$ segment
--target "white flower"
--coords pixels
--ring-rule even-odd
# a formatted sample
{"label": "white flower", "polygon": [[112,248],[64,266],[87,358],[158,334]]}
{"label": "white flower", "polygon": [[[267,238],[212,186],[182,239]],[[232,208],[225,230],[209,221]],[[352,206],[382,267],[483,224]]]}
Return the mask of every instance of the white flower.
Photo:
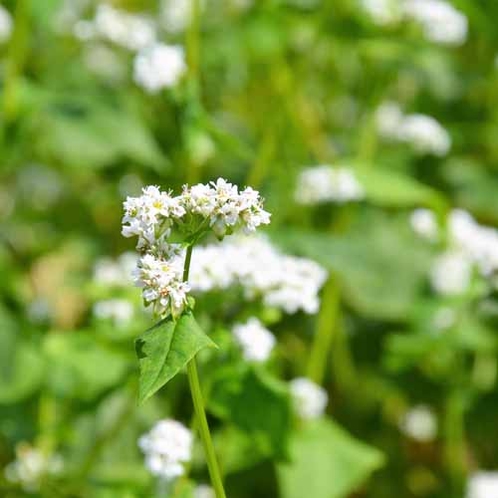
{"label": "white flower", "polygon": [[4,8],[4,7],[0,5],[0,43],[4,43],[10,38],[13,28],[13,23],[12,18],[8,10]]}
{"label": "white flower", "polygon": [[415,233],[422,237],[432,242],[437,240],[439,230],[436,218],[434,214],[431,210],[427,209],[420,208],[415,210],[411,214],[410,219],[410,223]]}
{"label": "white flower", "polygon": [[145,47],[137,54],[134,61],[134,79],[136,83],[150,93],[156,93],[164,88],[170,88],[176,85],[186,72],[187,68],[183,47],[176,45],[168,45],[159,43]]}
{"label": "white flower", "polygon": [[383,26],[397,23],[401,19],[401,15],[398,0],[360,0],[361,7],[365,10],[376,24]]}
{"label": "white flower", "polygon": [[417,154],[432,154],[438,156],[443,156],[447,154],[451,147],[451,138],[447,131],[443,128],[439,122],[432,117],[422,114],[411,114],[405,115],[396,103],[392,102],[386,102],[377,109],[376,116],[377,127],[381,136],[385,139],[409,144]]}
{"label": "white flower", "polygon": [[428,442],[434,440],[437,435],[438,426],[436,416],[430,408],[424,405],[419,405],[410,409],[404,416],[400,423],[400,428],[403,433],[415,440],[422,442]]}
{"label": "white flower", "polygon": [[403,7],[405,16],[421,24],[426,38],[431,41],[438,43],[450,45],[461,45],[466,41],[468,28],[468,22],[466,17],[461,12],[457,10],[448,2],[441,0],[404,0]]}
{"label": "white flower", "polygon": [[132,282],[132,272],[136,265],[137,259],[137,254],[132,252],[126,252],[121,255],[115,260],[111,258],[107,257],[102,258],[97,261],[94,267],[93,279],[98,285],[113,287],[126,287]]}
{"label": "white flower", "polygon": [[480,471],[471,475],[468,482],[466,498],[498,498],[498,472]]}
{"label": "white flower", "polygon": [[297,414],[303,419],[308,420],[316,419],[323,415],[324,412],[328,403],[328,394],[324,389],[310,380],[304,377],[302,378],[296,378],[290,382],[290,388],[294,406]]}
{"label": "white flower", "polygon": [[464,293],[468,288],[470,284],[472,273],[472,262],[467,255],[462,252],[453,250],[450,250],[437,257],[431,269],[430,278],[433,289],[438,293],[444,295],[456,295]]}
{"label": "white flower", "polygon": [[191,432],[181,423],[171,419],[168,419],[157,422],[150,432],[140,437],[138,444],[140,448],[145,455],[145,464],[148,469],[153,475],[169,480],[177,478],[185,473],[185,464],[191,461],[193,437]]}
{"label": "white flower", "polygon": [[283,254],[274,247],[266,238],[260,236],[240,237],[226,240],[222,243],[195,248],[189,279],[189,283],[195,292],[208,292],[214,290],[223,290],[237,286],[242,288],[244,297],[249,300],[261,299],[265,305],[282,309],[289,314],[302,310],[307,313],[317,313],[320,304],[318,294],[327,277],[327,273],[323,268],[313,261]]}
{"label": "white flower", "polygon": [[132,303],[124,299],[110,299],[96,302],[93,307],[93,313],[95,317],[104,320],[111,320],[116,327],[120,328],[125,326],[130,323],[134,313],[134,309]]}
{"label": "white flower", "polygon": [[343,167],[334,167],[326,165],[316,166],[317,167],[308,168],[301,172],[298,178],[297,187],[295,193],[295,197],[296,201],[302,204],[314,204],[326,202],[336,202],[341,203],[349,201],[362,200],[365,195],[363,187],[356,178],[353,171],[349,168]]}
{"label": "white flower", "polygon": [[[137,51],[149,46],[155,42],[156,38],[156,31],[153,22],[145,16],[135,15],[116,9],[107,3],[98,5],[95,18],[93,22],[95,35],[130,50]],[[87,27],[85,31],[89,32],[91,28]]]}
{"label": "white flower", "polygon": [[163,257],[158,257],[148,253],[141,257],[138,262],[137,267],[133,273],[135,285],[142,288],[142,294],[146,305],[152,305],[153,311],[157,316],[166,317],[170,315],[179,316],[185,308],[187,304],[187,297],[190,287],[188,283],[182,281],[183,275],[183,269],[184,255],[179,253],[179,248],[174,246],[170,246],[171,252]]}
{"label": "white flower", "polygon": [[204,484],[202,484],[195,487],[193,494],[193,498],[215,498],[215,493],[213,489],[213,488],[208,485]]}
{"label": "white flower", "polygon": [[48,475],[54,475],[60,473],[63,465],[60,455],[45,456],[40,450],[26,443],[22,443],[16,446],[16,460],[5,467],[5,476],[8,481],[21,484],[22,488],[28,493],[36,492],[39,488],[41,480]]}
{"label": "white flower", "polygon": [[242,350],[244,358],[249,361],[260,362],[266,361],[270,356],[276,342],[275,338],[271,332],[263,326],[257,318],[252,317],[244,324],[236,324],[233,329],[233,334],[237,343],[238,343]]}
{"label": "white flower", "polygon": [[417,153],[422,154],[433,154],[437,156],[443,156],[447,154],[451,147],[451,139],[448,133],[433,117],[420,114],[413,114],[404,117],[398,130],[398,136],[399,140],[410,144]]}

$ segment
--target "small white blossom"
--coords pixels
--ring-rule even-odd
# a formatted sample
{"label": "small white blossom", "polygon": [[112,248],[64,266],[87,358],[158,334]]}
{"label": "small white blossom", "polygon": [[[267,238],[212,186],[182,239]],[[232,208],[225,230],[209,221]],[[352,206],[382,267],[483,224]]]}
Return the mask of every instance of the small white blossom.
{"label": "small white blossom", "polygon": [[62,471],[63,463],[60,455],[45,456],[40,450],[26,443],[22,443],[16,446],[16,460],[7,465],[4,472],[7,480],[14,483],[19,483],[25,491],[30,493],[35,492],[39,489],[40,483],[43,478],[50,475],[56,475]]}
{"label": "small white blossom", "polygon": [[454,295],[463,294],[469,287],[472,275],[472,262],[467,255],[460,251],[450,250],[437,257],[431,269],[430,278],[433,289],[438,293],[444,295]]}
{"label": "small white blossom", "polygon": [[466,16],[452,6],[451,3],[441,0],[404,0],[403,5],[403,10],[406,17],[419,23],[422,27],[425,37],[429,40],[438,43],[449,45],[461,45],[466,41],[468,28],[468,22]]}
{"label": "small white blossom", "polygon": [[10,38],[13,28],[13,23],[12,18],[8,10],[4,8],[4,7],[0,5],[0,43],[4,43]]}
{"label": "small white blossom", "polygon": [[[118,45],[133,51],[144,49],[154,43],[156,39],[156,31],[153,22],[147,17],[130,13],[116,9],[110,5],[105,3],[98,5],[93,25],[93,30],[97,37],[110,41]],[[89,35],[91,30],[91,26],[87,26],[85,30]]]}
{"label": "small white blossom", "polygon": [[435,215],[431,210],[427,209],[420,208],[415,210],[411,214],[410,219],[410,223],[415,233],[416,233],[421,237],[426,239],[432,242],[436,241],[438,237],[439,229]]}
{"label": "small white blossom", "polygon": [[428,407],[424,405],[419,405],[412,408],[405,414],[400,423],[400,430],[409,437],[420,442],[429,442],[435,439],[437,435],[438,426],[437,419],[433,411]]}
{"label": "small white blossom", "polygon": [[174,87],[186,72],[187,68],[184,51],[182,47],[177,45],[168,45],[160,43],[156,43],[141,50],[136,56],[134,62],[134,79],[136,83],[150,93],[156,93],[162,89]]}
{"label": "small white blossom", "polygon": [[308,168],[301,172],[298,178],[297,187],[295,193],[295,197],[296,201],[302,204],[314,204],[326,202],[336,202],[341,203],[363,199],[365,195],[363,187],[358,181],[354,173],[350,168],[344,167],[334,167],[326,165],[319,166]]}
{"label": "small white blossom", "polygon": [[312,381],[304,377],[302,378],[296,378],[290,382],[290,388],[294,406],[296,412],[302,419],[309,420],[316,419],[322,416],[328,403],[328,394],[323,388]]}
{"label": "small white blossom", "polygon": [[498,498],[498,472],[494,471],[480,471],[471,475],[468,481],[466,498]]}
{"label": "small white blossom", "polygon": [[438,156],[443,156],[447,154],[451,147],[451,137],[438,121],[432,117],[422,114],[411,114],[405,115],[396,103],[390,102],[386,102],[379,107],[376,114],[377,127],[381,136],[385,139],[405,143],[411,146],[416,153],[421,154],[432,154]]}
{"label": "small white blossom", "polygon": [[242,288],[244,297],[249,300],[261,299],[265,305],[282,309],[287,313],[294,313],[301,310],[307,313],[317,313],[320,303],[318,294],[327,277],[327,271],[313,261],[283,254],[272,245],[266,238],[259,236],[237,237],[226,240],[222,243],[196,247],[192,261],[189,282],[194,292],[208,292],[214,290],[223,290],[236,286]]}
{"label": "small white blossom", "polygon": [[360,0],[360,5],[368,14],[377,25],[383,26],[395,24],[400,21],[401,17],[400,5],[398,0]]}
{"label": "small white blossom", "polygon": [[191,431],[179,422],[171,419],[167,419],[157,422],[150,432],[140,437],[138,444],[145,456],[145,464],[147,468],[154,476],[169,480],[175,479],[185,473],[185,464],[191,461],[193,437]]}
{"label": "small white blossom", "polygon": [[116,259],[105,257],[98,260],[95,264],[93,272],[93,278],[96,283],[103,286],[114,287],[126,287],[132,282],[132,272],[136,266],[137,258],[137,254],[132,252],[127,252],[122,254]]}
{"label": "small white blossom", "polygon": [[134,309],[133,305],[130,301],[123,299],[109,299],[96,302],[93,307],[93,313],[96,318],[103,320],[111,320],[116,327],[121,328],[129,324],[134,314]]}
{"label": "small white blossom", "polygon": [[[162,0],[160,15],[160,21],[162,26],[168,33],[175,34],[181,33],[189,26],[192,16],[192,4],[191,0]],[[201,10],[204,6],[204,1],[201,0],[200,4]]]}
{"label": "small white blossom", "polygon": [[195,487],[193,494],[193,498],[215,498],[215,493],[212,487],[208,485],[204,484],[202,484]]}
{"label": "small white blossom", "polygon": [[276,343],[274,335],[267,329],[262,324],[257,318],[252,317],[245,324],[236,324],[233,329],[233,334],[236,341],[241,348],[245,359],[249,361],[262,362],[267,361]]}

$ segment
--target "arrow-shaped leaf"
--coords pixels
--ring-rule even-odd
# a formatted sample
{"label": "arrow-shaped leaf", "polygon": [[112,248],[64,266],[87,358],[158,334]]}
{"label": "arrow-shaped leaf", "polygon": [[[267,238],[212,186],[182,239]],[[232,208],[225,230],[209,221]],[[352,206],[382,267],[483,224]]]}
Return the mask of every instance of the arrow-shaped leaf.
{"label": "arrow-shaped leaf", "polygon": [[140,371],[139,388],[139,402],[142,403],[167,383],[202,349],[216,346],[206,334],[200,328],[191,312],[186,312],[176,321],[169,318],[160,322],[136,339],[135,347],[139,362]]}

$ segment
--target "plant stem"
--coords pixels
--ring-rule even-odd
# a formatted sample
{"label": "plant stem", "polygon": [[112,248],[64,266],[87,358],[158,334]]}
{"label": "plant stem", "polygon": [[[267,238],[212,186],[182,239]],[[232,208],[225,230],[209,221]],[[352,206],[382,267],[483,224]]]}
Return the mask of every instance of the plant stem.
{"label": "plant stem", "polygon": [[[206,416],[195,357],[187,365],[188,380],[195,412],[199,432],[204,448],[208,468],[213,488],[217,498],[226,498],[222,480]],[[186,252],[183,276],[184,281],[188,280],[189,271],[193,249],[193,245],[189,245]]]}

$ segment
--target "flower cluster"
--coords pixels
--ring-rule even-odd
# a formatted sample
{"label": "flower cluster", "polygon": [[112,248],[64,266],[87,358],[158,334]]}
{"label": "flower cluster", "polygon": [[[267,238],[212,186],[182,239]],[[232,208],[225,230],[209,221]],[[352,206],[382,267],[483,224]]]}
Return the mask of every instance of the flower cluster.
{"label": "flower cluster", "polygon": [[317,313],[320,304],[318,294],[327,277],[327,271],[313,261],[283,254],[265,238],[260,236],[236,237],[232,240],[197,248],[192,263],[189,282],[195,292],[204,292],[227,289],[236,286],[241,288],[247,300],[261,299],[266,306],[279,308],[289,314],[302,310],[307,313]]}
{"label": "flower cluster", "polygon": [[161,43],[155,43],[144,48],[136,55],[134,62],[134,79],[136,83],[150,93],[156,93],[164,88],[174,87],[186,72],[187,68],[184,51],[183,47],[176,45],[168,45]]}
{"label": "flower cluster", "polygon": [[366,13],[370,16],[375,23],[381,26],[396,24],[402,20],[413,21],[420,25],[427,40],[444,45],[461,45],[466,41],[468,29],[468,21],[464,14],[456,9],[448,2],[444,0],[360,0],[361,6]]}
{"label": "flower cluster", "polygon": [[239,192],[238,187],[220,178],[215,182],[184,187],[181,195],[174,197],[155,186],[145,187],[140,197],[128,197],[124,203],[124,213],[122,234],[126,237],[138,236],[137,248],[142,254],[133,273],[136,285],[142,288],[145,303],[152,306],[155,313],[161,316],[179,315],[185,307],[190,284],[183,282],[183,264],[185,256],[181,244],[171,244],[168,240],[173,231],[189,244],[211,229],[220,238],[237,230],[247,233],[254,232],[259,225],[269,223],[270,214],[263,210],[262,201],[258,192],[249,187]]}
{"label": "flower cluster", "polygon": [[102,300],[95,303],[93,307],[93,315],[97,318],[103,320],[110,320],[116,328],[123,328],[130,322],[134,314],[134,309],[133,305],[129,300],[114,298],[112,299]]}
{"label": "flower cluster", "polygon": [[185,470],[185,464],[191,461],[193,437],[190,431],[184,425],[177,421],[170,419],[158,421],[151,430],[146,434],[140,437],[138,444],[145,456],[145,464],[148,470],[155,476],[167,480],[172,480],[184,474]]}
{"label": "flower cluster", "polygon": [[276,342],[274,335],[268,329],[267,330],[257,318],[252,317],[245,323],[236,324],[233,328],[233,334],[236,341],[241,348],[244,358],[249,361],[258,362],[264,362],[269,358]]}
{"label": "flower cluster", "polygon": [[328,202],[334,202],[341,203],[363,199],[365,195],[363,187],[358,181],[354,173],[350,168],[344,167],[334,167],[327,165],[321,165],[314,167],[308,168],[301,172],[299,176],[295,193],[295,197],[296,201],[302,204],[314,204]]}
{"label": "flower cluster", "polygon": [[93,272],[93,281],[99,285],[109,287],[127,287],[131,281],[132,272],[136,265],[137,258],[137,254],[133,252],[125,252],[116,259],[105,257],[98,260],[95,264]]}
{"label": "flower cluster", "polygon": [[[431,282],[435,291],[444,295],[451,295],[460,294],[466,291],[471,281],[473,269],[477,268],[483,277],[491,277],[498,269],[498,230],[480,225],[467,211],[455,209],[450,212],[447,222],[448,232],[448,249],[437,258],[431,270]],[[411,220],[414,230],[425,238],[432,241],[440,238],[439,230],[434,213],[428,210],[416,210],[412,215]]]}
{"label": "flower cluster", "polygon": [[12,32],[13,26],[12,18],[8,10],[4,8],[4,7],[0,5],[0,43],[6,42],[10,37]]}
{"label": "flower cluster", "polygon": [[328,403],[328,394],[324,389],[309,379],[303,377],[301,378],[296,378],[290,382],[290,389],[294,407],[299,417],[305,420],[311,420],[316,419],[322,416]]}
{"label": "flower cluster", "polygon": [[40,450],[25,443],[21,443],[16,448],[16,460],[7,465],[4,472],[7,480],[11,482],[20,484],[25,491],[29,493],[36,492],[39,488],[41,480],[45,477],[51,475],[57,475],[62,471],[63,465],[62,459],[59,455],[55,455],[48,457],[43,454]]}
{"label": "flower cluster", "polygon": [[409,437],[420,442],[429,442],[435,439],[436,435],[437,435],[438,425],[436,417],[433,411],[428,407],[424,405],[419,405],[410,409],[404,416],[400,422],[400,428],[403,433]]}
{"label": "flower cluster", "polygon": [[73,31],[75,36],[80,39],[87,40],[104,40],[129,50],[135,51],[140,50],[154,43],[156,39],[156,29],[154,24],[151,19],[142,15],[132,14],[115,8],[108,4],[104,3],[98,5],[95,15],[94,20],[79,20],[74,24]]}
{"label": "flower cluster", "polygon": [[451,147],[451,138],[448,133],[433,117],[421,114],[412,114],[404,115],[398,105],[392,102],[386,102],[380,106],[377,112],[377,124],[379,132],[386,139],[409,144],[417,154],[432,154],[438,156],[443,156],[447,154]]}
{"label": "flower cluster", "polygon": [[449,45],[461,45],[466,41],[468,29],[468,22],[466,17],[459,11],[454,8],[449,2],[442,0],[404,0],[403,7],[403,11],[406,17],[419,23],[422,27],[425,37],[429,40],[437,43]]}
{"label": "flower cluster", "polygon": [[481,471],[471,475],[468,482],[467,489],[466,498],[493,498],[498,496],[498,472]]}

